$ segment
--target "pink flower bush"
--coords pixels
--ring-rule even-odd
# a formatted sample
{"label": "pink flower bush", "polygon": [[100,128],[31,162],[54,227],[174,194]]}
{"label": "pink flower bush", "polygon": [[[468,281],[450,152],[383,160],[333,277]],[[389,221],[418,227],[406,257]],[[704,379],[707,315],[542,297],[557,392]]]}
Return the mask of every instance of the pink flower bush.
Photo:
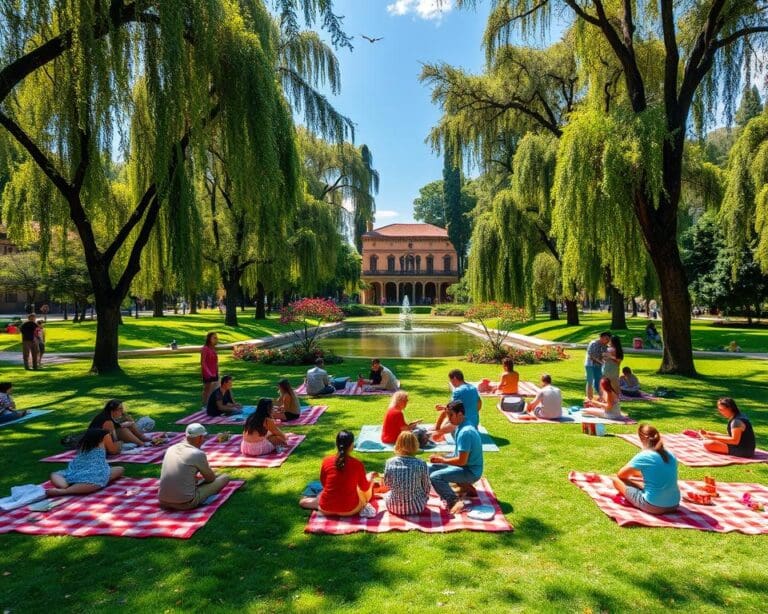
{"label": "pink flower bush", "polygon": [[[345,315],[339,306],[331,300],[324,299],[305,298],[292,302],[281,310],[281,324],[298,324],[297,328],[292,327],[292,331],[306,354],[312,353],[316,348],[316,338],[322,324],[328,322],[340,322],[344,320]],[[309,331],[314,325],[314,331]]]}

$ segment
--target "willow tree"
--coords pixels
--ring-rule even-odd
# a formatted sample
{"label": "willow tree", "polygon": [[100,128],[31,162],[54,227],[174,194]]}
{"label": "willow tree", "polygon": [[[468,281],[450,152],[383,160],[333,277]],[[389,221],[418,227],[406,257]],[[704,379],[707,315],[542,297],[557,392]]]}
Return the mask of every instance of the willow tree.
{"label": "willow tree", "polygon": [[[180,219],[187,215],[194,200],[183,186],[190,186],[191,158],[205,155],[213,119],[222,123],[220,146],[234,162],[229,174],[244,192],[271,194],[296,191],[296,185],[281,178],[295,175],[290,168],[295,160],[292,131],[286,129],[281,92],[273,73],[278,59],[266,40],[272,17],[261,1],[204,0],[124,1],[40,0],[4,6],[0,59],[0,161],[23,159],[10,173],[16,194],[26,194],[9,205],[18,211],[15,220],[39,219],[45,239],[46,229],[69,218],[81,239],[94,291],[98,319],[93,371],[101,372],[117,370],[119,307],[140,267],[141,254],[163,207],[172,205]],[[130,214],[118,220],[110,207],[113,197],[108,175],[114,148],[127,160],[130,150],[123,128],[135,109],[134,84],[144,78],[154,126],[144,145],[144,185],[137,185]],[[309,20],[319,16],[337,41],[348,42],[328,0],[275,0],[283,18],[298,24],[300,11]],[[101,215],[113,218],[117,232],[101,232],[93,220]],[[23,234],[25,230],[14,227],[10,232]]]}
{"label": "willow tree", "polygon": [[[702,0],[680,4],[670,0],[642,3],[629,0],[493,0],[494,42],[504,45],[515,31],[530,35],[548,30],[552,12],[573,16],[582,41],[590,40],[606,47],[621,68],[621,80],[633,124],[655,116],[664,130],[658,143],[661,153],[651,158],[660,164],[655,170],[641,159],[635,168],[637,177],[626,205],[637,219],[643,240],[659,279],[665,324],[663,328],[664,348],[661,372],[695,375],[690,332],[690,300],[687,280],[677,243],[678,217],[682,184],[683,157],[689,120],[693,111],[703,122],[722,103],[728,114],[732,113],[740,75],[740,66],[748,49],[764,50],[768,31],[768,4],[763,0]],[[661,62],[643,63],[638,56],[637,47],[647,40],[657,40],[662,51]],[[459,0],[460,5],[477,4],[476,0]],[[660,82],[656,80],[659,70],[662,74]],[[595,48],[585,43],[584,49]]]}

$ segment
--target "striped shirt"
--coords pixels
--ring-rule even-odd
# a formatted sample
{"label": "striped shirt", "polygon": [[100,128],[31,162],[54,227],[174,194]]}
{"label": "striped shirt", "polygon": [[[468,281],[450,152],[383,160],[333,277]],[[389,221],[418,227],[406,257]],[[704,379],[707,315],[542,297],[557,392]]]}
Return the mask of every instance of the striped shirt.
{"label": "striped shirt", "polygon": [[431,486],[427,466],[424,461],[410,456],[396,456],[386,461],[384,475],[384,483],[390,490],[385,496],[385,504],[389,512],[398,515],[415,515],[421,513],[424,509],[428,499]]}

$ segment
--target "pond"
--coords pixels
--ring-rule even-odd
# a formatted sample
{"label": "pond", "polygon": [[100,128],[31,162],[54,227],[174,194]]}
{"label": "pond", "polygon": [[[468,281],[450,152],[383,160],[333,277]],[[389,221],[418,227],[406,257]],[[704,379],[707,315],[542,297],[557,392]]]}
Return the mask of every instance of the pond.
{"label": "pond", "polygon": [[408,358],[448,357],[464,356],[470,350],[479,346],[481,341],[476,337],[461,331],[456,326],[415,326],[411,331],[405,331],[394,325],[367,325],[363,326],[347,325],[343,330],[323,337],[320,344],[324,349],[329,350],[338,355],[355,357]]}

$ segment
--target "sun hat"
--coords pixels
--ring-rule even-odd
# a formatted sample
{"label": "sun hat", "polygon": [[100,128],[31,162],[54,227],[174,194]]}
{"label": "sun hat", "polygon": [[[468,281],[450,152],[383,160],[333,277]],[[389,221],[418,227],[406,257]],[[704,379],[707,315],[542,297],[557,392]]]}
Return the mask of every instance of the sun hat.
{"label": "sun hat", "polygon": [[190,423],[186,428],[185,433],[187,437],[192,437],[203,436],[208,434],[206,428],[202,424],[198,423]]}

